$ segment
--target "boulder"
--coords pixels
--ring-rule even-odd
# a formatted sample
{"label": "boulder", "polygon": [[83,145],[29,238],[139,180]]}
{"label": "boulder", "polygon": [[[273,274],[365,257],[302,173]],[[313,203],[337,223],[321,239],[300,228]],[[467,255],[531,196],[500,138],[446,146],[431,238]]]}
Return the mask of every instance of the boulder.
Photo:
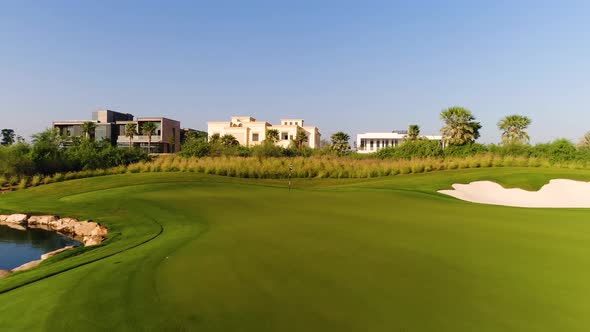
{"label": "boulder", "polygon": [[[79,221],[74,218],[59,218],[58,216],[48,215],[29,216],[25,214],[13,214],[11,215],[0,215],[0,225],[5,225],[20,230],[25,230],[29,224],[33,228],[43,228],[67,234],[70,238],[74,238],[81,241],[86,246],[97,245],[101,243],[108,233],[108,229],[93,221]],[[42,255],[40,260],[37,260],[26,263],[10,271],[6,270],[0,270],[0,279],[13,272],[26,270],[38,266],[43,260],[70,249],[75,248],[72,246],[68,246]]]}
{"label": "boulder", "polygon": [[48,258],[56,255],[60,253],[74,248],[74,246],[66,246],[66,247],[49,252],[45,254],[41,255],[41,260],[44,260]]}
{"label": "boulder", "polygon": [[79,236],[84,236],[91,235],[91,234],[95,229],[97,227],[97,223],[89,221],[79,221],[81,222],[77,222],[74,226],[74,233]]}
{"label": "boulder", "polygon": [[23,225],[26,225],[27,223],[28,216],[25,214],[13,214],[9,216],[8,216],[5,221],[7,223],[11,223]]}
{"label": "boulder", "polygon": [[59,218],[59,217],[52,215],[41,215],[39,216],[32,216],[28,218],[28,225],[33,226],[39,225],[40,226],[47,226],[52,222],[56,222]]}
{"label": "boulder", "polygon": [[96,236],[104,238],[108,234],[108,230],[104,227],[98,224],[96,224],[96,226],[92,231],[90,234],[92,236]]}
{"label": "boulder", "polygon": [[44,228],[65,234],[80,241],[87,246],[100,244],[108,233],[107,228],[93,221],[80,221],[74,218],[60,218],[54,215],[46,215],[28,216],[25,214],[15,214],[11,215],[0,215],[0,224],[4,223],[6,224],[10,223],[13,228],[19,227],[18,230],[24,230],[24,226],[30,226],[33,228]]}
{"label": "boulder", "polygon": [[84,236],[83,241],[81,242],[83,242],[85,246],[91,246],[100,244],[102,241],[102,237],[98,236]]}
{"label": "boulder", "polygon": [[16,268],[12,269],[12,272],[23,271],[37,266],[43,261],[41,260],[36,260],[24,264]]}
{"label": "boulder", "polygon": [[49,226],[54,230],[65,233],[69,233],[73,234],[75,229],[76,224],[79,220],[72,218],[62,218],[57,220],[51,221],[49,222]]}
{"label": "boulder", "polygon": [[100,244],[108,232],[106,228],[93,221],[79,221],[73,218],[62,218],[57,220],[49,221],[49,225],[53,230],[72,235],[77,239],[84,243],[87,246]]}

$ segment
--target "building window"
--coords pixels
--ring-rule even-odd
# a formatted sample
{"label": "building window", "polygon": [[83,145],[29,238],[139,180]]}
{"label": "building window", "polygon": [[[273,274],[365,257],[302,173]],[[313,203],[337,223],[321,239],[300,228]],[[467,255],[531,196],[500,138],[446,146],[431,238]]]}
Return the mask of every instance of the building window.
{"label": "building window", "polygon": [[291,122],[289,122],[289,125],[293,125],[293,123]]}
{"label": "building window", "polygon": [[298,125],[298,122],[295,122],[295,125]]}
{"label": "building window", "polygon": [[284,125],[287,125],[287,122],[284,122]]}
{"label": "building window", "polygon": [[259,140],[259,134],[257,133],[253,133],[252,136],[252,141],[254,142],[258,142]]}
{"label": "building window", "polygon": [[287,132],[284,132],[281,134],[282,140],[289,140],[289,136]]}

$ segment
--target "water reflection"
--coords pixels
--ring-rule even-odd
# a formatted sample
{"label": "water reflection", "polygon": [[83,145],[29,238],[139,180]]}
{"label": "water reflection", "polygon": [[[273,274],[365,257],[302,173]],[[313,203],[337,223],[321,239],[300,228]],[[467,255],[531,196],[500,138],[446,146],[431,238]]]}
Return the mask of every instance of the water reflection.
{"label": "water reflection", "polygon": [[80,243],[55,232],[42,229],[32,229],[28,228],[24,230],[20,230],[10,227],[4,225],[0,225],[0,269],[10,270],[27,262],[40,259],[40,255],[70,245],[80,245]]}

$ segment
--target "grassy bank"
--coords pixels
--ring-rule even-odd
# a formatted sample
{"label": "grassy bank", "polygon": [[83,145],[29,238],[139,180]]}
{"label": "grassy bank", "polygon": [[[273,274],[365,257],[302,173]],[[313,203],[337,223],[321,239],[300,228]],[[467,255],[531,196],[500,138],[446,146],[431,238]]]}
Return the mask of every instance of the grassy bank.
{"label": "grassy bank", "polygon": [[0,195],[0,212],[54,213],[105,222],[112,237],[102,246],[65,259],[63,255],[48,260],[38,268],[0,280],[0,327],[12,331],[84,329],[91,331],[169,330],[174,331],[397,331],[585,331],[590,324],[587,312],[590,268],[586,263],[590,245],[589,211],[578,209],[523,209],[471,204],[437,194],[436,190],[450,187],[451,183],[487,179],[508,185],[536,189],[554,177],[590,180],[590,170],[503,167],[456,170],[370,179],[296,179],[290,193],[283,180],[242,179],[186,172],[125,174],[75,180]]}

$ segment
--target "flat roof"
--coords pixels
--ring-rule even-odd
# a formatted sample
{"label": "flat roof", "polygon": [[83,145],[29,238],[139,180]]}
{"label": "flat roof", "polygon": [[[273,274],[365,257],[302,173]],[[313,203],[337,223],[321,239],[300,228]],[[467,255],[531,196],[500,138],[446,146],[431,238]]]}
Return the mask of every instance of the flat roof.
{"label": "flat roof", "polygon": [[[357,138],[363,138],[382,139],[380,138],[387,139],[402,139],[408,136],[405,134],[394,133],[388,132],[384,132],[386,133],[365,133],[357,134]],[[419,137],[422,137],[430,139],[442,139],[442,136],[436,135],[419,135]]]}
{"label": "flat roof", "polygon": [[55,125],[59,125],[64,124],[64,125],[71,124],[81,124],[85,122],[89,122],[98,123],[97,121],[91,120],[66,120],[64,121],[56,121],[52,122],[54,126]]}
{"label": "flat roof", "polygon": [[158,121],[165,120],[178,122],[180,121],[164,117],[137,117],[137,121]]}

